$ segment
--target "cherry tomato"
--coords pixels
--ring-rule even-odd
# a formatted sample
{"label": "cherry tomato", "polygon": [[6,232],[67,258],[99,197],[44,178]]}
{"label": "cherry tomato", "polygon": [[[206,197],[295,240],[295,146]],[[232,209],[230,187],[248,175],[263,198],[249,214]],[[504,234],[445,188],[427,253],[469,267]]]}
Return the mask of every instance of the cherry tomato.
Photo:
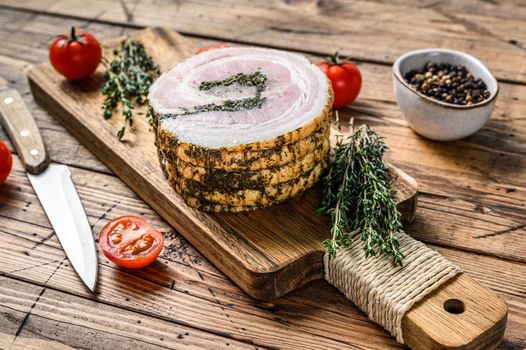
{"label": "cherry tomato", "polygon": [[101,48],[97,40],[90,34],[86,32],[82,33],[78,32],[73,26],[69,35],[61,35],[57,36],[50,46],[49,57],[52,65],[60,74],[71,80],[76,80],[84,78],[94,73],[101,60],[102,54]]}
{"label": "cherry tomato", "polygon": [[1,140],[0,141],[0,184],[6,181],[6,180],[9,175],[12,168],[13,157],[9,149],[5,143]]}
{"label": "cherry tomato", "polygon": [[150,226],[146,220],[140,217],[132,216],[123,216],[112,220],[105,225],[99,234],[99,247],[108,259],[120,266],[132,269],[136,269],[144,267],[152,263],[158,256],[163,248],[164,239],[162,233],[156,229]]}
{"label": "cherry tomato", "polygon": [[333,108],[340,108],[353,102],[359,94],[361,87],[361,74],[357,67],[348,61],[344,60],[340,57],[338,52],[326,59],[316,64],[324,71],[331,82],[334,93],[334,97]]}
{"label": "cherry tomato", "polygon": [[215,49],[218,49],[230,47],[230,45],[225,43],[217,43],[219,44],[214,44],[199,48],[196,50],[196,54],[199,54],[203,52]]}

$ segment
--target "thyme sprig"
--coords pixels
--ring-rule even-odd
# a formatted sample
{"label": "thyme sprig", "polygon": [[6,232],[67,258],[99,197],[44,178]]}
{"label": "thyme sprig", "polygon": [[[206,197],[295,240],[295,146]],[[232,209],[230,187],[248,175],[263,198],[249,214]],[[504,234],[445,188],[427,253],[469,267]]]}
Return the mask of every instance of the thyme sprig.
{"label": "thyme sprig", "polygon": [[394,234],[402,228],[401,216],[396,206],[395,196],[396,191],[392,186],[383,161],[383,156],[387,147],[381,138],[369,126],[363,125],[354,131],[351,123],[351,135],[345,139],[339,134],[334,152],[334,158],[323,181],[324,192],[321,207],[316,211],[316,215],[327,215],[331,217],[331,238],[323,241],[327,252],[334,257],[340,248],[349,246],[355,235],[359,234],[360,239],[363,243],[366,257],[375,256],[380,252],[392,256],[394,265],[403,266],[403,255],[399,249],[399,241]]}
{"label": "thyme sprig", "polygon": [[259,71],[252,73],[238,73],[222,80],[204,81],[199,85],[199,91],[208,91],[213,89],[236,85],[244,87],[255,87],[256,91],[254,96],[244,98],[235,100],[226,100],[219,103],[211,103],[203,105],[198,105],[191,108],[181,108],[182,113],[172,114],[164,114],[162,118],[175,117],[182,115],[188,115],[206,112],[222,111],[231,112],[261,108],[266,100],[262,95],[267,87],[267,76]]}
{"label": "thyme sprig", "polygon": [[198,90],[205,91],[210,90],[216,87],[225,86],[229,86],[235,84],[242,86],[252,87],[256,87],[256,95],[260,95],[265,89],[267,85],[267,76],[260,71],[255,72],[250,74],[244,73],[238,73],[234,75],[223,80],[207,81],[203,81],[200,85]]}
{"label": "thyme sprig", "polygon": [[103,63],[107,69],[104,83],[102,87],[102,92],[106,97],[103,103],[102,109],[104,119],[110,119],[114,110],[120,102],[123,108],[122,113],[125,118],[125,122],[116,135],[120,141],[124,136],[127,124],[131,127],[133,124],[133,100],[140,105],[144,105],[150,87],[154,80],[160,73],[159,67],[146,52],[143,44],[139,41],[132,39],[127,39],[122,41],[119,48],[113,51],[115,58],[110,62],[104,59]]}

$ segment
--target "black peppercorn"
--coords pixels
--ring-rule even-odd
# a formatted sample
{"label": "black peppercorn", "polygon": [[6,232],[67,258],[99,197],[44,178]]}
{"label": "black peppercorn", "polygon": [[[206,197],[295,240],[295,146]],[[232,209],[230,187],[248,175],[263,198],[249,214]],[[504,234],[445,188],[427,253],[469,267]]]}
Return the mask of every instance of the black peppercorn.
{"label": "black peppercorn", "polygon": [[490,97],[490,93],[487,89],[486,84],[479,78],[475,78],[471,72],[463,65],[454,65],[443,63],[427,62],[424,66],[422,70],[412,70],[407,73],[404,78],[415,90],[437,100],[460,105],[471,105],[475,103],[481,102]]}

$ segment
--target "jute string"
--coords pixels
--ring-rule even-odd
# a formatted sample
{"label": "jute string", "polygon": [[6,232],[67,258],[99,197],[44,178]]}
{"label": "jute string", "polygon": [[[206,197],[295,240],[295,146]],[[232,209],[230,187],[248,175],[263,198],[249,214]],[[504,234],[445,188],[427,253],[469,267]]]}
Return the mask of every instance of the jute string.
{"label": "jute string", "polygon": [[400,231],[397,235],[400,242],[400,250],[404,255],[403,268],[395,267],[390,256],[383,254],[366,259],[362,242],[357,236],[348,248],[338,250],[335,259],[326,254],[324,258],[325,270],[325,279],[337,288],[375,322],[381,325],[393,335],[399,343],[404,343],[402,331],[402,319],[405,313],[418,301],[456,275],[462,271],[448,261],[437,252]]}

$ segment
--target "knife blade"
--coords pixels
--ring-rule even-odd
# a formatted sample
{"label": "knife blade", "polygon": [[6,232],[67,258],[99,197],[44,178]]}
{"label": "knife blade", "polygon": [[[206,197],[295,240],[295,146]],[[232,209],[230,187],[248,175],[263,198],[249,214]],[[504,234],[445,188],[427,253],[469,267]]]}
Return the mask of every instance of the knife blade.
{"label": "knife blade", "polygon": [[98,269],[97,256],[91,228],[67,166],[58,164],[50,164],[46,149],[37,127],[30,113],[18,92],[14,89],[0,90],[0,111],[3,117],[2,121],[28,173],[28,177],[51,224],[71,264],[83,282],[91,291],[95,290]]}

